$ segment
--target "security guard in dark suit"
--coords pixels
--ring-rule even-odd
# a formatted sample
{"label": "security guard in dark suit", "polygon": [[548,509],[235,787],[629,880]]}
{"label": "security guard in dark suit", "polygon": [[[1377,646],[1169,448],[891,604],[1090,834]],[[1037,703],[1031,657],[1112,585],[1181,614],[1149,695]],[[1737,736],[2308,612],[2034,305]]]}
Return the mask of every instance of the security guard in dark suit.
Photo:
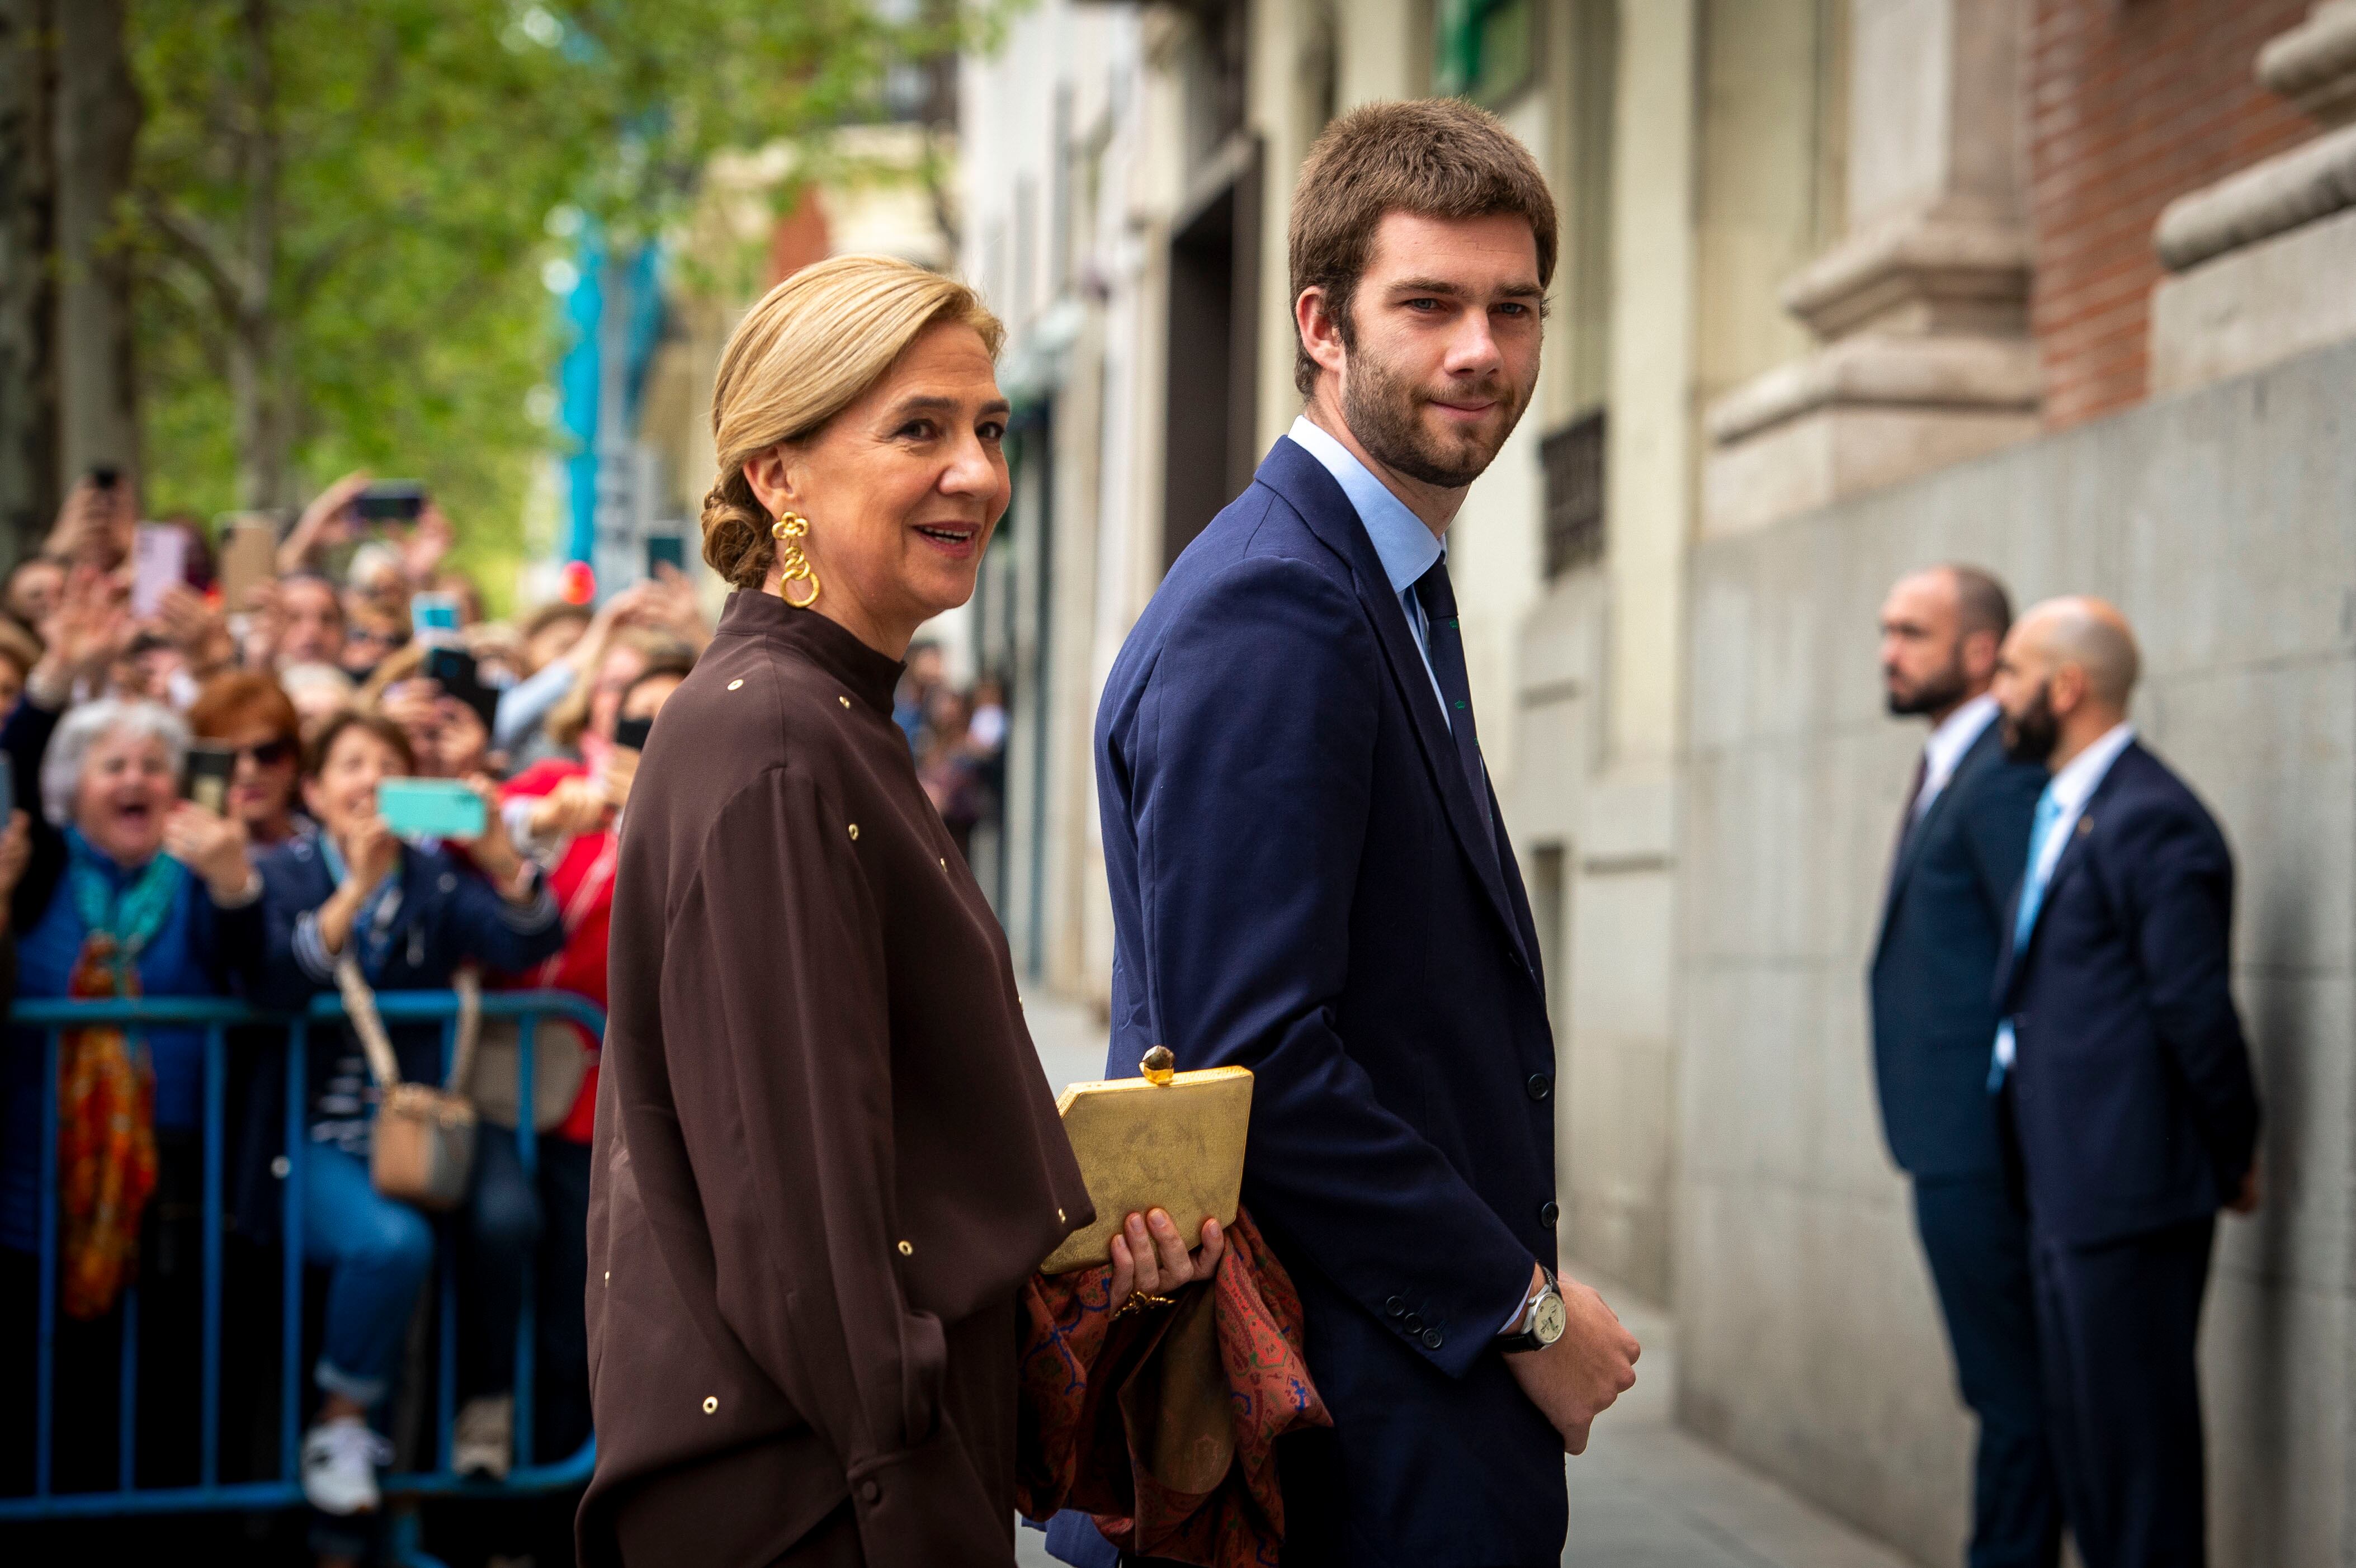
{"label": "security guard in dark suit", "polygon": [[2057,1560],[2062,1510],[2043,1417],[2025,1214],[2007,1182],[1995,1111],[1987,1088],[1990,1038],[1997,1020],[1989,988],[2002,943],[2005,912],[2022,871],[2033,808],[2046,779],[2042,768],[2008,761],[2000,743],[1989,685],[2010,615],[2003,585],[1978,569],[1947,564],[1903,577],[1890,590],[1881,614],[1881,659],[1890,713],[1925,718],[1933,726],[1901,816],[1869,978],[1876,1071],[1886,1135],[1894,1160],[1912,1178],[1918,1229],[1942,1305],[1962,1395],[1979,1421],[1969,1568],[2050,1568]]}

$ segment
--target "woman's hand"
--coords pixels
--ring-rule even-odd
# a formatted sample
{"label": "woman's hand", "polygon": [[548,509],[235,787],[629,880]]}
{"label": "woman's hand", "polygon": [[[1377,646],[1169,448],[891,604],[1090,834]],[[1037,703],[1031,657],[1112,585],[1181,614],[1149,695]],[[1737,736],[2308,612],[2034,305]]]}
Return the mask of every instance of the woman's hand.
{"label": "woman's hand", "polygon": [[471,840],[457,840],[488,880],[509,903],[527,904],[534,897],[530,865],[513,844],[500,810],[496,784],[485,774],[471,774],[462,781],[483,800],[486,813],[485,832]]}
{"label": "woman's hand", "polygon": [[5,832],[0,832],[0,929],[5,929],[7,922],[8,900],[28,865],[30,852],[29,816],[24,810],[16,810],[9,813]]}
{"label": "woman's hand", "polygon": [[191,672],[199,679],[231,663],[237,650],[226,618],[193,589],[184,585],[176,585],[165,591],[155,621],[164,637],[181,651]]}
{"label": "woman's hand", "polygon": [[123,592],[112,575],[84,564],[70,568],[57,605],[39,628],[45,650],[28,676],[27,688],[40,706],[55,711],[70,702],[77,680],[102,682],[110,668],[130,642],[134,632]]}
{"label": "woman's hand", "polygon": [[250,891],[254,875],[247,830],[241,820],[226,817],[188,800],[176,803],[165,819],[163,842],[166,852],[202,877],[216,904],[236,901]]}
{"label": "woman's hand", "polygon": [[1112,1269],[1110,1298],[1118,1310],[1135,1295],[1166,1295],[1191,1283],[1209,1280],[1215,1275],[1224,1252],[1224,1233],[1215,1218],[1204,1220],[1200,1247],[1191,1253],[1171,1218],[1157,1207],[1141,1215],[1132,1213],[1109,1243]]}
{"label": "woman's hand", "polygon": [[281,575],[304,569],[322,545],[357,531],[358,521],[356,500],[371,482],[369,473],[355,470],[334,482],[308,505],[279,550],[276,567]]}
{"label": "woman's hand", "polygon": [[603,830],[616,804],[598,784],[586,778],[566,778],[533,805],[529,821],[530,836],[536,843],[549,843]]}
{"label": "woman's hand", "polygon": [[349,890],[357,901],[374,890],[398,866],[401,843],[380,815],[372,814],[355,827],[348,843],[342,846],[346,860],[346,873],[338,892]]}

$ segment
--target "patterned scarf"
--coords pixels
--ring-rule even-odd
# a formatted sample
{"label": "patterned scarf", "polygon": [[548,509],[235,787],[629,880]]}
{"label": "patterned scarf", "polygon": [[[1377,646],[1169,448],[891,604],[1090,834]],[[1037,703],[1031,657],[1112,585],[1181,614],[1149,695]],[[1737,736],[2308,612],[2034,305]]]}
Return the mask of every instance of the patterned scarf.
{"label": "patterned scarf", "polygon": [[[135,1276],[141,1219],[156,1183],[157,1160],[154,1124],[154,1076],[144,1040],[110,1023],[60,1031],[59,1145],[63,1212],[62,1306],[69,1316],[91,1320],[109,1313],[125,1284]],[[88,933],[68,983],[68,996],[76,999],[133,998],[140,994],[137,959],[164,926],[178,900],[187,873],[180,864],[160,854],[126,884],[118,884],[108,864],[76,829],[68,828],[67,888]]]}

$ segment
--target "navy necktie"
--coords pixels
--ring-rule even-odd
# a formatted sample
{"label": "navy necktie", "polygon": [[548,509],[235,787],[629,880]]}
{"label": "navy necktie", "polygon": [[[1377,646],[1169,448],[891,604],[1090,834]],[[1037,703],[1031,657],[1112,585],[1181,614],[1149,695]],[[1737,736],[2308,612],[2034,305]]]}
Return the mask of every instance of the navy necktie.
{"label": "navy necktie", "polygon": [[1469,786],[1474,811],[1493,856],[1496,854],[1485,774],[1478,744],[1455,597],[1443,557],[1417,580],[1413,588],[1426,618],[1426,646],[1433,674],[1448,710],[1446,716],[1459,762]]}

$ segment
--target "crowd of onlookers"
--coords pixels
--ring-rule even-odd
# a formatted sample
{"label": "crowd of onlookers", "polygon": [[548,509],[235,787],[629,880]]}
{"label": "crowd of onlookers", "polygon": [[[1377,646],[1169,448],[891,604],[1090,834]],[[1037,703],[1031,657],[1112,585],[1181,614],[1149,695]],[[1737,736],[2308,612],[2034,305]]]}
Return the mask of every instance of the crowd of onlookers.
{"label": "crowd of onlookers", "polygon": [[[140,583],[130,489],[84,481],[44,546],[0,586],[0,740],[13,806],[0,837],[0,974],[14,999],[227,997],[281,1014],[357,983],[371,992],[552,987],[603,1007],[618,822],[650,724],[712,635],[691,584],[669,568],[594,606],[552,602],[511,621],[486,621],[477,586],[447,564],[455,532],[431,499],[391,523],[365,516],[365,475],[329,487],[282,536],[265,575],[225,589],[212,542],[191,521],[169,587]],[[275,1398],[262,1399],[281,1333],[306,1332],[301,1471],[324,1558],[364,1556],[397,1395],[419,1401],[417,1316],[437,1257],[433,1218],[376,1189],[369,1152],[383,1077],[348,1026],[314,1029],[301,1068],[302,1178],[296,1212],[286,1211],[287,1033],[256,1024],[231,1030],[224,1056],[222,1478],[275,1476]],[[115,1486],[124,1298],[137,1288],[137,1485],[197,1480],[207,1041],[202,1027],[90,1026],[63,1030],[58,1047],[54,1488]],[[464,1200],[449,1218],[457,1286],[454,1466],[484,1476],[570,1455],[589,1431],[581,1302],[597,1040],[573,1025],[539,1028],[533,1083],[516,1082],[515,1026],[472,1026],[470,1097],[481,1114]],[[43,1033],[9,1030],[0,1135],[0,1496],[29,1490],[33,1465],[43,1106],[50,1090]],[[962,694],[945,679],[938,648],[916,650],[897,705],[921,779],[962,844],[993,807],[1006,715],[995,686]],[[516,1357],[526,1263],[537,1268],[535,1453],[517,1455]],[[449,1053],[442,1023],[392,1023],[385,1032],[402,1080],[444,1085]],[[309,1326],[278,1325],[277,1248],[291,1219],[313,1274]],[[455,823],[432,833],[388,818],[391,780],[424,780]],[[531,1115],[538,1169],[528,1178],[515,1125]]]}

